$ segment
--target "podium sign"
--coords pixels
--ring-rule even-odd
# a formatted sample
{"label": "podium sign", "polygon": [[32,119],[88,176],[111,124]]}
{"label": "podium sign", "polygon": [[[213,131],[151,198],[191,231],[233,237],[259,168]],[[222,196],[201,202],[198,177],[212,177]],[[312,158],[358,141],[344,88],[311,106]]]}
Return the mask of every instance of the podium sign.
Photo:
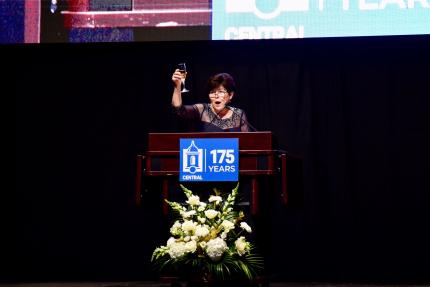
{"label": "podium sign", "polygon": [[239,167],[239,159],[238,152],[239,142],[238,138],[180,138],[180,169],[179,180],[183,182],[198,181],[238,181]]}
{"label": "podium sign", "polygon": [[[282,179],[282,200],[285,205],[288,201],[287,184],[287,153],[279,150],[273,150],[273,133],[269,131],[260,132],[207,132],[185,133],[148,133],[148,147],[146,153],[137,155],[136,168],[136,185],[135,194],[137,206],[141,205],[144,179],[162,179],[162,198],[169,199],[169,180],[179,177],[180,181],[223,181],[227,180],[238,181],[238,173],[242,177],[250,177],[251,181],[251,213],[256,216],[259,212],[259,201],[260,195],[259,178],[276,175],[280,172]],[[169,205],[163,200],[162,205],[163,214],[168,215]],[[148,181],[145,189],[149,190],[152,181]],[[212,142],[209,146],[206,141]],[[190,155],[187,151],[194,152]],[[182,170],[185,163],[185,171]],[[184,153],[189,156],[184,157]]]}

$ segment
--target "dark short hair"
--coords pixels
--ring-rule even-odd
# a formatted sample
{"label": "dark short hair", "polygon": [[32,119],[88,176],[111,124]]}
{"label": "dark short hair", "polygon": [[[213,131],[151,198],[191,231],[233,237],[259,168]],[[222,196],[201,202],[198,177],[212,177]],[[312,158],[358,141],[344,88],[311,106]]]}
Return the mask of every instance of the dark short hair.
{"label": "dark short hair", "polygon": [[215,89],[222,85],[227,91],[228,93],[235,92],[236,90],[236,86],[235,82],[233,78],[230,74],[226,73],[219,73],[209,78],[207,88],[207,93],[209,93]]}

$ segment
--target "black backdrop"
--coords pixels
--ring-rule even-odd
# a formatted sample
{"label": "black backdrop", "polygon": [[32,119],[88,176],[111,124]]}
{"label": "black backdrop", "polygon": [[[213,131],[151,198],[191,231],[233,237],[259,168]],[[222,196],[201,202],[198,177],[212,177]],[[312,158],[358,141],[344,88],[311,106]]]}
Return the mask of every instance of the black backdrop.
{"label": "black backdrop", "polygon": [[185,61],[189,68],[188,87],[192,92],[184,102],[205,101],[204,87],[207,76],[220,71],[230,72],[235,78],[239,89],[233,104],[246,110],[250,121],[258,130],[273,130],[280,147],[303,158],[303,191],[287,207],[281,206],[278,189],[264,191],[267,199],[264,235],[269,277],[275,280],[313,281],[429,282],[428,261],[429,255],[430,184],[428,180],[430,104],[429,73],[429,38],[422,36],[398,37],[219,42],[183,42],[13,45],[1,47],[16,98],[16,198],[13,247],[5,278],[12,281],[39,280],[142,280],[154,278],[149,262],[151,251],[166,240],[166,225],[158,208],[156,195],[145,195],[146,201],[140,209],[134,206],[135,155],[145,150],[147,132],[181,131],[185,127],[170,112],[171,74],[176,63]]}

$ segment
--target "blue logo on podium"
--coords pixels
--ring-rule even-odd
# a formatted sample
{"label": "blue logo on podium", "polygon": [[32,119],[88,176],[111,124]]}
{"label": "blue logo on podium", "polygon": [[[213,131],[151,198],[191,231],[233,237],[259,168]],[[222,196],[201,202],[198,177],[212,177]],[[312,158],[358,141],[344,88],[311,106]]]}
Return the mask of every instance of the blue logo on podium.
{"label": "blue logo on podium", "polygon": [[180,181],[238,181],[239,164],[238,149],[238,138],[225,138],[209,139],[180,139]]}

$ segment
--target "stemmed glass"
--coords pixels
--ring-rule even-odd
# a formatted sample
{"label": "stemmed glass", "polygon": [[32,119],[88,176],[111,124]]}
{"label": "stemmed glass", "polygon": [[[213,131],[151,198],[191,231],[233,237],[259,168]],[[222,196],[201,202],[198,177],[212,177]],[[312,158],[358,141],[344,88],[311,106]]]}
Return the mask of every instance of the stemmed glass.
{"label": "stemmed glass", "polygon": [[185,93],[190,91],[185,87],[185,80],[187,75],[186,64],[184,63],[179,63],[177,66],[177,68],[181,74],[182,76],[182,82],[181,84],[182,88],[181,93]]}

